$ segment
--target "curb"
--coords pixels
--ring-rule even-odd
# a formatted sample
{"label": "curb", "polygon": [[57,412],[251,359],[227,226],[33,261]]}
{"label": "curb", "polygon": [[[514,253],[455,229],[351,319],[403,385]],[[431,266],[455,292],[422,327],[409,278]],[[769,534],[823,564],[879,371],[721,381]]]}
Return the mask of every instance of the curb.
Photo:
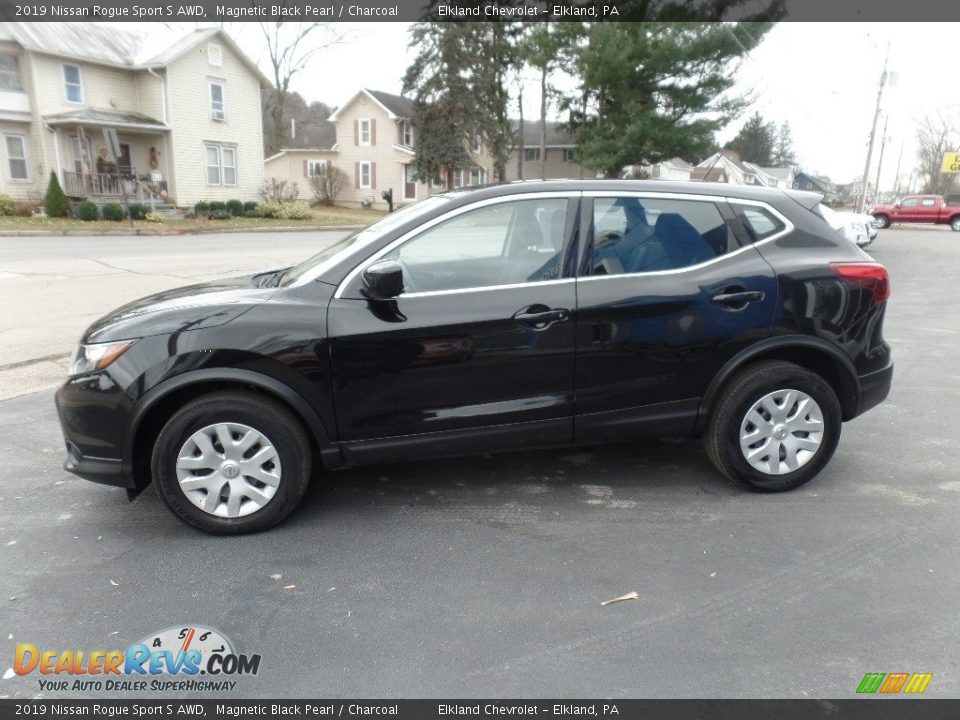
{"label": "curb", "polygon": [[102,236],[106,237],[141,236],[157,237],[168,236],[256,233],[285,232],[320,231],[354,231],[363,229],[367,225],[310,225],[308,226],[278,226],[210,229],[174,230],[163,232],[153,232],[148,229],[138,228],[123,230],[77,230],[73,229],[58,231],[30,230],[0,230],[0,237],[27,237]]}

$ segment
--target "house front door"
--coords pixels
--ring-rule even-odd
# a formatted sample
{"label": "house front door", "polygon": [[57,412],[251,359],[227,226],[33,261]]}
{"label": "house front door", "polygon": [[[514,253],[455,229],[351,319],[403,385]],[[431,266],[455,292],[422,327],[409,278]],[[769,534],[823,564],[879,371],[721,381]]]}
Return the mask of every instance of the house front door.
{"label": "house front door", "polygon": [[415,168],[412,163],[404,166],[404,200],[416,200],[417,194],[415,175]]}

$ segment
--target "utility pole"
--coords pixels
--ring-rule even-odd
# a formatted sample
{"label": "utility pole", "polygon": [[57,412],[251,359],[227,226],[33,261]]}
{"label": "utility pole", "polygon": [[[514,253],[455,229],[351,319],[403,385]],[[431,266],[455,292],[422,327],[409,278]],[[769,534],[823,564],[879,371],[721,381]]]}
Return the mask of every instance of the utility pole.
{"label": "utility pole", "polygon": [[902,141],[898,160],[896,173],[895,178],[895,193],[899,198],[901,185],[900,178],[900,171],[904,148],[904,141]]}
{"label": "utility pole", "polygon": [[881,140],[881,146],[875,185],[875,193],[878,198],[880,191],[879,189],[881,173],[885,147],[887,140],[887,131],[889,120],[889,114],[887,114],[885,120],[883,134]]}
{"label": "utility pole", "polygon": [[869,187],[869,174],[873,151],[877,124],[880,113],[883,89],[887,81],[887,67],[889,56],[890,42],[888,42],[882,73],[880,78],[875,111],[868,146],[868,148],[863,176],[863,189],[858,206],[858,213],[865,213],[867,191]]}

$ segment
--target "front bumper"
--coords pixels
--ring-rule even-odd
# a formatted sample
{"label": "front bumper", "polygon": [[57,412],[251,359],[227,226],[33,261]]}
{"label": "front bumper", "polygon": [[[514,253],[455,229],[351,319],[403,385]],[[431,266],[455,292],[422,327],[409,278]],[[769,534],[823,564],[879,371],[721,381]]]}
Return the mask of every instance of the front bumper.
{"label": "front bumper", "polygon": [[131,487],[130,480],[122,462],[122,439],[130,405],[129,398],[110,378],[105,371],[68,380],[56,393],[55,402],[67,453],[64,469],[89,481],[120,487]]}
{"label": "front bumper", "polygon": [[883,401],[889,394],[892,384],[894,364],[890,362],[885,368],[859,377],[860,393],[860,405],[857,416],[871,409]]}

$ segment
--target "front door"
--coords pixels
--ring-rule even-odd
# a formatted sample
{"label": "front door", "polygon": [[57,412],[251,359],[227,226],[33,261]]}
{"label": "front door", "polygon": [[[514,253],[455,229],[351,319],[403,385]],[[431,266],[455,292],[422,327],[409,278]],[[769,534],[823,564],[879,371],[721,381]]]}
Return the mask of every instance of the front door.
{"label": "front door", "polygon": [[561,444],[571,441],[573,412],[575,279],[563,271],[565,253],[569,253],[577,198],[555,194],[502,198],[455,210],[373,256],[364,265],[380,259],[394,260],[404,268],[404,291],[394,300],[367,300],[362,293],[362,275],[347,277],[329,306],[328,321],[338,433],[348,455],[371,454],[388,447],[411,447],[411,436],[423,436],[426,450],[441,452],[471,451],[514,444]]}
{"label": "front door", "polygon": [[404,200],[416,200],[417,195],[417,191],[415,175],[415,168],[412,163],[404,166]]}
{"label": "front door", "polygon": [[894,220],[901,222],[917,222],[919,213],[919,198],[914,196],[912,197],[903,198],[894,210]]}
{"label": "front door", "polygon": [[[638,433],[681,434],[692,431],[701,398],[720,368],[735,354],[768,333],[777,300],[777,285],[773,271],[753,246],[740,247],[723,214],[731,212],[714,198],[625,195],[611,193],[585,199],[585,255],[578,283],[576,402],[576,441],[591,442],[635,437]],[[773,216],[756,231],[767,236],[786,226]]]}

